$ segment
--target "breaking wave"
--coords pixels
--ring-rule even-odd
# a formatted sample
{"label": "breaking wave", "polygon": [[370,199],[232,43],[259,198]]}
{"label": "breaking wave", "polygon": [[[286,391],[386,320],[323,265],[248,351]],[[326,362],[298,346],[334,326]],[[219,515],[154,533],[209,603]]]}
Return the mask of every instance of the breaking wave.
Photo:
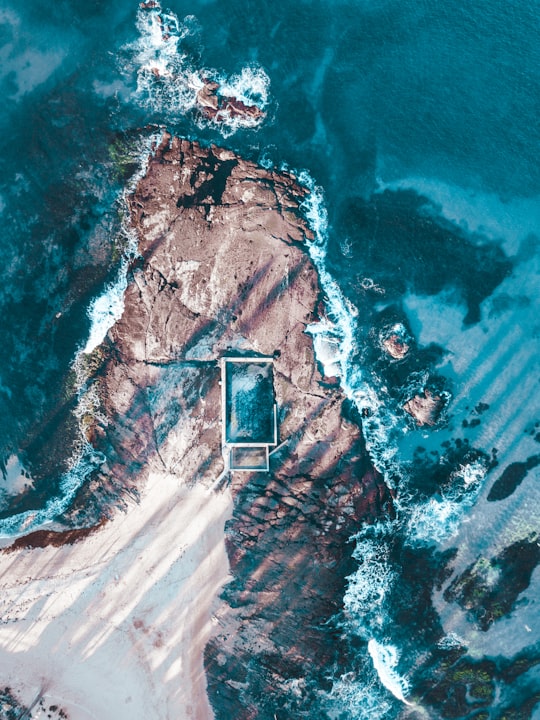
{"label": "breaking wave", "polygon": [[395,522],[377,524],[362,531],[355,537],[356,545],[352,555],[359,563],[359,569],[350,577],[344,599],[344,609],[355,633],[367,641],[371,638],[374,632],[379,632],[384,630],[386,620],[384,608],[389,599],[390,593],[397,578],[395,571],[390,561],[390,538],[395,528]]}
{"label": "breaking wave", "polygon": [[132,230],[124,227],[121,231],[125,238],[127,249],[123,254],[121,265],[115,281],[109,284],[102,293],[92,301],[87,312],[90,322],[90,329],[87,341],[82,351],[85,354],[90,354],[103,342],[109,329],[121,318],[124,308],[124,294],[127,287],[127,271],[129,263],[134,257],[136,253],[137,243],[136,237]]}
{"label": "breaking wave", "polygon": [[406,698],[409,688],[409,684],[406,678],[400,675],[397,671],[399,656],[397,648],[392,645],[385,645],[372,638],[368,643],[368,652],[382,684],[400,701],[409,704]]}
{"label": "breaking wave", "polygon": [[412,505],[408,512],[406,537],[409,544],[422,543],[434,544],[443,542],[456,533],[463,519],[465,512],[475,503],[482,488],[487,469],[485,463],[481,460],[477,460],[465,465],[461,466],[452,473],[450,487],[425,501]]}
{"label": "breaking wave", "polygon": [[[255,64],[247,64],[239,73],[228,76],[213,68],[199,67],[192,53],[183,47],[185,40],[197,41],[200,30],[197,19],[192,15],[185,17],[182,22],[174,12],[166,11],[156,2],[138,10],[136,24],[139,35],[138,40],[126,46],[124,52],[137,75],[137,87],[133,100],[159,115],[160,122],[175,123],[188,114],[192,112],[199,127],[210,125],[219,129],[223,137],[229,137],[241,128],[255,128],[260,126],[269,103],[270,80],[263,68]],[[231,98],[247,106],[256,106],[262,111],[261,115],[235,115],[220,111],[215,118],[207,117],[198,103],[198,95],[208,81],[218,84],[217,95],[221,98]]]}
{"label": "breaking wave", "polygon": [[124,308],[124,293],[127,286],[129,265],[137,255],[137,236],[128,223],[127,197],[146,172],[150,153],[159,138],[159,134],[151,134],[142,141],[137,151],[138,167],[116,201],[123,221],[115,241],[121,252],[120,264],[115,281],[107,285],[103,292],[91,301],[87,311],[91,324],[86,342],[78,350],[71,366],[74,373],[77,402],[74,413],[79,425],[79,436],[68,469],[60,478],[56,495],[48,500],[43,508],[18,513],[0,521],[0,537],[13,537],[36,530],[53,523],[68,510],[78,490],[106,460],[102,453],[96,451],[85,438],[84,425],[88,417],[99,415],[100,401],[88,379],[86,357],[94,352],[104,340],[108,331],[121,316]]}
{"label": "breaking wave", "polygon": [[[387,485],[396,490],[395,519],[359,529],[353,554],[359,569],[349,577],[343,603],[346,629],[366,642],[361,673],[350,673],[336,678],[327,699],[337,716],[361,720],[374,717],[391,719],[396,717],[403,703],[409,705],[409,682],[399,669],[399,665],[415,663],[409,646],[406,650],[401,628],[395,624],[392,604],[400,593],[401,569],[395,556],[397,547],[409,548],[413,553],[446,541],[458,531],[465,514],[478,498],[488,468],[486,458],[480,452],[462,456],[461,461],[448,461],[448,474],[436,493],[426,496],[414,490],[415,467],[409,456],[417,436],[429,447],[428,430],[417,430],[407,415],[397,412],[396,402],[377,384],[378,378],[359,362],[363,331],[358,309],[344,294],[326,266],[329,231],[323,191],[307,172],[301,172],[298,179],[310,191],[302,208],[315,238],[306,240],[308,251],[317,269],[325,297],[326,317],[307,328],[313,339],[317,360],[324,374],[337,377],[347,397],[353,401],[361,416],[366,447],[376,468],[383,473]],[[374,281],[364,277],[364,283],[373,290]],[[391,325],[393,332],[406,332],[403,327]],[[418,384],[421,378],[418,372],[410,382]],[[414,437],[407,448],[406,438],[413,433]],[[441,390],[447,405],[451,397]],[[446,429],[440,437],[450,437]]]}
{"label": "breaking wave", "polygon": [[120,266],[115,280],[107,285],[103,292],[92,300],[87,312],[90,322],[89,337],[80,352],[84,354],[90,354],[103,342],[109,329],[121,318],[124,308],[124,295],[128,282],[128,266],[138,254],[138,240],[135,232],[129,224],[129,212],[127,204],[127,197],[134,192],[136,186],[146,173],[152,149],[158,142],[160,138],[160,133],[152,133],[141,142],[136,155],[136,162],[138,168],[128,181],[117,202],[122,221],[116,241],[118,246],[122,248]]}
{"label": "breaking wave", "polygon": [[[332,368],[333,374],[337,376],[345,393],[355,404],[364,419],[362,424],[367,448],[378,469],[387,472],[387,481],[391,484],[395,469],[397,447],[390,441],[397,429],[397,422],[394,414],[381,400],[375,388],[368,382],[362,369],[354,359],[357,352],[357,322],[358,310],[345,295],[327,270],[326,263],[328,236],[328,218],[322,188],[318,187],[306,170],[299,174],[299,181],[311,191],[301,206],[315,237],[313,241],[307,241],[309,254],[317,269],[322,287],[326,297],[325,303],[328,316],[323,322],[311,324],[307,329],[313,338],[317,359],[324,368]],[[329,358],[329,348],[333,348]]]}
{"label": "breaking wave", "polygon": [[[362,677],[355,673],[347,673],[335,681],[328,697],[330,707],[328,713],[330,717],[347,718],[354,718],[354,720],[383,720],[395,716],[397,708],[397,702],[381,686],[380,680],[373,667],[366,667],[362,673]],[[335,715],[335,708],[339,708],[339,715]]]}
{"label": "breaking wave", "polygon": [[71,467],[62,477],[59,484],[59,491],[57,495],[49,500],[41,510],[32,510],[16,514],[8,518],[0,520],[0,537],[15,537],[41,528],[54,522],[55,518],[63,514],[69,507],[76,493],[89,476],[105,461],[105,457],[99,453],[87,442],[82,442],[79,449],[71,462]]}
{"label": "breaking wave", "polygon": [[249,65],[242,68],[240,74],[234,74],[229,77],[218,75],[217,80],[220,85],[220,95],[233,97],[247,105],[256,105],[264,110],[268,106],[270,94],[270,79],[262,67],[255,65]]}

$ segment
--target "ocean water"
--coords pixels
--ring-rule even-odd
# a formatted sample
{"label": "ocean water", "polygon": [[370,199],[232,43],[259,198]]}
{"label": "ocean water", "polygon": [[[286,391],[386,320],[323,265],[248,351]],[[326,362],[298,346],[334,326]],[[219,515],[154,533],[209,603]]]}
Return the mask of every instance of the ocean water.
{"label": "ocean water", "polygon": [[[81,486],[103,461],[81,439],[80,424],[94,405],[84,379],[85,363],[121,310],[126,266],[137,250],[125,222],[125,190],[144,169],[142,160],[159,125],[199,141],[222,143],[265,165],[293,168],[312,191],[304,209],[317,234],[307,248],[318,268],[326,298],[327,320],[311,329],[319,360],[340,382],[361,413],[369,453],[396,493],[396,519],[357,531],[354,554],[359,564],[344,598],[342,627],[359,648],[355,665],[335,678],[325,700],[328,718],[540,718],[538,533],[540,529],[538,481],[540,424],[538,393],[540,170],[540,83],[539,4],[523,0],[449,0],[444,3],[405,0],[177,1],[162,7],[170,38],[164,41],[155,12],[138,12],[138,3],[65,0],[50,4],[31,1],[0,4],[1,168],[0,180],[1,265],[0,446],[4,474],[0,484],[0,534],[10,535],[60,519]],[[264,121],[216,126],[192,113],[202,74],[266,110]],[[417,426],[403,406],[425,390],[440,397],[444,410],[434,426]],[[382,347],[392,333],[411,347],[403,361],[390,358]]]}

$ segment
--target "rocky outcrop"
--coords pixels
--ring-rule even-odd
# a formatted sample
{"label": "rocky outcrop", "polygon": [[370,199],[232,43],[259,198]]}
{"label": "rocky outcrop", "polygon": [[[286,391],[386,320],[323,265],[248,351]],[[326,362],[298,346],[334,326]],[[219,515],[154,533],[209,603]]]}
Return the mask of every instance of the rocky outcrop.
{"label": "rocky outcrop", "polygon": [[415,420],[419,426],[434,426],[437,422],[445,405],[445,398],[441,395],[435,395],[426,388],[422,394],[418,394],[409,400],[404,404],[404,408]]}
{"label": "rocky outcrop", "polygon": [[248,105],[237,98],[229,96],[220,97],[219,93],[220,83],[203,79],[203,86],[197,93],[196,99],[198,107],[206,118],[217,121],[230,120],[237,118],[256,122],[264,118],[265,114],[256,104]]}
{"label": "rocky outcrop", "polygon": [[[231,88],[224,92],[220,83],[206,77],[206,71],[200,72],[196,70],[190,73],[178,72],[178,68],[171,67],[158,52],[154,62],[150,62],[146,69],[160,82],[186,83],[186,89],[195,90],[194,107],[202,117],[220,124],[230,124],[237,120],[241,125],[252,127],[258,124],[267,115],[255,101],[251,102],[244,97],[239,90],[239,98]],[[178,33],[178,23],[170,13],[163,12],[160,3],[156,0],[139,3],[140,12],[152,18],[154,31],[152,41],[156,41],[155,30],[159,32],[158,46],[165,46],[171,43],[177,44],[182,38]],[[174,93],[179,91],[175,84],[170,90]]]}
{"label": "rocky outcrop", "polygon": [[519,596],[530,584],[532,573],[540,561],[539,533],[534,532],[527,537],[509,545],[492,558],[481,557],[452,582],[445,592],[445,600],[457,602],[482,631],[487,631],[492,624],[507,615],[512,611]]}
{"label": "rocky outcrop", "polygon": [[[235,510],[227,529],[227,544],[233,578],[223,591],[223,604],[216,613],[220,629],[207,648],[205,657],[210,698],[218,719],[232,717],[242,720],[250,718],[326,718],[324,694],[331,689],[333,674],[340,675],[350,669],[350,648],[339,627],[347,576],[356,570],[350,538],[363,522],[389,510],[389,497],[380,477],[367,465],[359,438],[351,438],[350,445],[334,452],[328,440],[315,451],[322,466],[319,474],[316,465],[293,477],[279,467],[269,475],[252,476],[246,483],[234,476]],[[330,402],[326,408],[327,414],[339,419],[339,408]],[[344,432],[338,422],[330,431]]]}
{"label": "rocky outcrop", "polygon": [[[302,243],[312,237],[299,209],[306,192],[291,174],[271,172],[215,146],[209,148],[165,135],[131,201],[132,222],[139,235],[140,260],[134,264],[121,320],[111,329],[95,388],[103,406],[96,422],[88,427],[88,438],[108,457],[101,476],[85,491],[98,499],[108,482],[131,486],[155,466],[177,475],[181,482],[221,486],[230,480],[236,507],[226,530],[232,578],[216,611],[218,632],[205,651],[209,693],[217,718],[324,717],[319,693],[328,684],[329,669],[346,669],[347,649],[331,619],[340,613],[346,576],[355,570],[348,539],[365,522],[391,511],[391,496],[366,456],[358,421],[339,389],[322,383],[306,326],[315,320],[320,292],[317,275]],[[269,473],[223,473],[219,358],[228,353],[273,355],[280,446],[272,455]]]}
{"label": "rocky outcrop", "polygon": [[391,326],[383,328],[380,333],[380,344],[384,351],[392,358],[396,360],[400,360],[406,357],[410,349],[410,339],[404,326],[400,323],[396,323]]}

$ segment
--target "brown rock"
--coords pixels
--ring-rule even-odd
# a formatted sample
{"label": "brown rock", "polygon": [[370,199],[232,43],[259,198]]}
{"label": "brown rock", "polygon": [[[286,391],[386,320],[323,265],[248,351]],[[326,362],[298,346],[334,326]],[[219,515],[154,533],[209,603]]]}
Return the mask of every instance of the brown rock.
{"label": "brown rock", "polygon": [[241,101],[233,97],[224,97],[220,107],[220,113],[232,117],[239,117],[257,119],[264,117],[265,113],[256,105],[247,105]]}
{"label": "brown rock", "polygon": [[422,395],[417,395],[405,403],[404,408],[416,421],[419,426],[425,425],[432,426],[436,424],[444,407],[445,401],[443,397],[439,395],[433,395],[426,389]]}
{"label": "brown rock", "polygon": [[410,339],[404,326],[400,322],[390,327],[384,328],[380,334],[380,343],[385,352],[393,358],[397,360],[403,359],[408,353],[410,349]]}
{"label": "brown rock", "polygon": [[204,85],[197,93],[197,103],[205,116],[214,119],[218,110],[218,98],[216,92],[219,87],[219,83],[208,81],[204,81]]}
{"label": "brown rock", "polygon": [[212,81],[203,78],[203,85],[197,93],[196,98],[197,105],[202,114],[209,119],[219,122],[236,118],[256,121],[265,117],[265,113],[256,104],[248,105],[241,101],[237,98],[229,96],[225,97],[220,97],[218,92],[220,87],[219,83]]}
{"label": "brown rock", "polygon": [[400,339],[395,333],[386,338],[382,342],[384,348],[389,355],[395,359],[401,359],[405,357],[409,350],[409,345],[405,342]]}
{"label": "brown rock", "polygon": [[109,333],[108,358],[95,386],[103,403],[99,431],[89,434],[108,458],[109,474],[101,481],[114,487],[137,488],[155,463],[178,476],[180,482],[214,484],[222,472],[220,357],[232,350],[274,356],[274,385],[279,414],[280,448],[273,453],[268,474],[234,473],[230,479],[236,505],[226,539],[233,581],[226,587],[217,616],[220,628],[206,651],[209,693],[217,718],[301,717],[321,717],[318,695],[330,666],[346,669],[347,653],[330,621],[341,609],[347,576],[356,569],[348,539],[365,523],[392,511],[392,499],[382,479],[367,459],[359,427],[343,418],[343,396],[339,388],[323,385],[305,327],[315,319],[320,290],[315,268],[299,243],[309,233],[298,208],[307,191],[298,185],[292,175],[272,173],[225,150],[195,144],[165,135],[130,203],[142,259],[133,266],[122,318]]}

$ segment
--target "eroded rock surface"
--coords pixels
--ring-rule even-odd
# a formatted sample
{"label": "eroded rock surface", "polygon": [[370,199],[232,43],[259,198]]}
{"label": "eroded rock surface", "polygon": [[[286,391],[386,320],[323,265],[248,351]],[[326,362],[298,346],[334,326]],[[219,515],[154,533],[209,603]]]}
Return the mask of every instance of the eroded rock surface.
{"label": "eroded rock surface", "polygon": [[404,408],[415,420],[419,426],[432,426],[436,424],[445,405],[445,400],[443,396],[433,394],[426,388],[423,393],[416,395],[404,404]]}
{"label": "eroded rock surface", "polygon": [[[305,325],[315,320],[320,291],[317,275],[302,243],[312,237],[298,209],[306,192],[289,173],[273,173],[217,147],[207,148],[165,135],[131,201],[132,219],[139,235],[141,260],[133,268],[122,319],[111,330],[95,385],[102,403],[102,420],[88,428],[89,439],[109,458],[101,476],[87,490],[87,505],[107,491],[107,484],[137,485],[154,464],[178,475],[179,482],[216,484],[216,490],[231,481],[235,502],[234,514],[226,529],[232,578],[216,611],[217,631],[205,654],[209,692],[217,718],[324,717],[320,698],[332,667],[338,672],[346,670],[347,647],[331,620],[341,609],[346,576],[355,570],[348,539],[365,522],[391,511],[391,498],[379,474],[368,463],[359,427],[340,390],[322,383]],[[270,473],[223,473],[219,358],[229,352],[272,355],[281,447],[271,456]]]}
{"label": "eroded rock surface", "polygon": [[216,82],[207,80],[203,78],[203,86],[198,92],[196,97],[197,105],[206,118],[219,122],[227,119],[230,120],[236,118],[256,122],[265,117],[265,114],[256,104],[248,105],[237,98],[228,96],[221,97],[219,94],[220,85]]}

